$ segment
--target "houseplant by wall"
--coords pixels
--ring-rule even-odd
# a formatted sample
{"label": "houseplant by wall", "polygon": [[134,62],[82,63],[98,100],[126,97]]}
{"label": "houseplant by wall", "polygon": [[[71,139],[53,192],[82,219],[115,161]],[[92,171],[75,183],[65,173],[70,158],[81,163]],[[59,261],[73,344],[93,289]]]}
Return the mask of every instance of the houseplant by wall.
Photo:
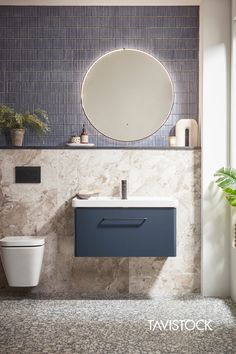
{"label": "houseplant by wall", "polygon": [[214,175],[217,179],[216,182],[219,187],[224,191],[225,196],[227,200],[231,206],[236,207],[236,169],[232,168],[225,168],[223,167],[217,171]]}
{"label": "houseplant by wall", "polygon": [[12,145],[17,146],[22,146],[25,132],[26,129],[29,128],[36,131],[37,134],[40,135],[46,134],[49,130],[48,122],[49,122],[47,113],[45,111],[38,109],[33,112],[18,113],[10,107],[6,105],[0,105],[0,129],[6,130],[10,131]]}
{"label": "houseplant by wall", "polygon": [[225,168],[221,168],[214,174],[217,178],[216,182],[219,187],[223,190],[226,198],[229,203],[232,207],[230,211],[231,236],[230,258],[230,280],[231,296],[235,303],[236,301],[236,282],[235,278],[236,260],[236,169],[230,168]]}

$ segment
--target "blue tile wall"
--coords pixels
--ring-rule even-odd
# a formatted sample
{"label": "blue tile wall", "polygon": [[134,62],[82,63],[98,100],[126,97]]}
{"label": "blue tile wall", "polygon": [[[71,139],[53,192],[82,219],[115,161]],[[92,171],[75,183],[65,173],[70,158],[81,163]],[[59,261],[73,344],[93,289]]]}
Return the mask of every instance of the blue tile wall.
{"label": "blue tile wall", "polygon": [[[31,110],[41,108],[47,111],[50,117],[51,133],[41,139],[28,130],[25,139],[25,145],[32,146],[55,146],[62,145],[69,140],[70,136],[80,132],[83,123],[87,124],[90,137],[90,142],[94,142],[97,146],[126,147],[132,146],[143,147],[163,147],[168,146],[168,136],[179,119],[184,118],[191,118],[198,119],[198,65],[199,43],[199,8],[195,6],[80,6],[73,7],[29,6],[0,6],[0,104],[8,104],[20,111]],[[82,110],[80,99],[81,84],[86,71],[97,58],[109,51],[124,47],[143,50],[153,55],[161,61],[170,73],[174,85],[175,99],[171,114],[164,126],[156,133],[150,137],[139,142],[123,143],[105,137],[99,133],[89,124]],[[8,140],[2,133],[0,137],[0,145],[5,146]]]}

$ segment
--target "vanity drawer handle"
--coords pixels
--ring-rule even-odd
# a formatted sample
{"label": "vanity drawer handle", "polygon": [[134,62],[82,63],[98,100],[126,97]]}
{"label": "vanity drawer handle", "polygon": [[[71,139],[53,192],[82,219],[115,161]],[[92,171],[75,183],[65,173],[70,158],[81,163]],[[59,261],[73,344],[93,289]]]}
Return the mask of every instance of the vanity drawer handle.
{"label": "vanity drawer handle", "polygon": [[147,219],[147,217],[143,217],[145,218],[104,218],[99,222],[98,226],[103,227],[110,227],[114,226],[121,227],[138,227],[144,224]]}

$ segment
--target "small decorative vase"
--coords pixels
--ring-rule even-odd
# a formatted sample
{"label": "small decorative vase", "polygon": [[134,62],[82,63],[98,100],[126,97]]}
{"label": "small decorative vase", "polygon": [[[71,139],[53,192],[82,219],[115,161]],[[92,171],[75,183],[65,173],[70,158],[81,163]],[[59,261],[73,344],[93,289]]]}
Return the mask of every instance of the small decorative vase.
{"label": "small decorative vase", "polygon": [[181,119],[177,122],[176,127],[176,146],[183,147],[185,146],[192,147],[198,146],[198,125],[195,119]]}
{"label": "small decorative vase", "polygon": [[10,132],[12,145],[15,146],[21,146],[23,145],[23,141],[25,132],[25,129],[11,129]]}

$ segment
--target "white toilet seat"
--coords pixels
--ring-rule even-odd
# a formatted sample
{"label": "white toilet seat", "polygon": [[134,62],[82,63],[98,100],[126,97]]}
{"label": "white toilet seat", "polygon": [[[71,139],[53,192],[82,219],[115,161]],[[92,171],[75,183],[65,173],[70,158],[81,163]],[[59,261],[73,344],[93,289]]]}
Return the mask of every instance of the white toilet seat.
{"label": "white toilet seat", "polygon": [[0,255],[2,263],[6,276],[9,286],[18,287],[32,287],[38,285],[42,264],[44,252],[45,244],[44,238],[40,238],[36,236],[8,236],[0,239]]}
{"label": "white toilet seat", "polygon": [[41,246],[45,244],[45,239],[31,236],[10,236],[0,239],[0,247],[32,247]]}

